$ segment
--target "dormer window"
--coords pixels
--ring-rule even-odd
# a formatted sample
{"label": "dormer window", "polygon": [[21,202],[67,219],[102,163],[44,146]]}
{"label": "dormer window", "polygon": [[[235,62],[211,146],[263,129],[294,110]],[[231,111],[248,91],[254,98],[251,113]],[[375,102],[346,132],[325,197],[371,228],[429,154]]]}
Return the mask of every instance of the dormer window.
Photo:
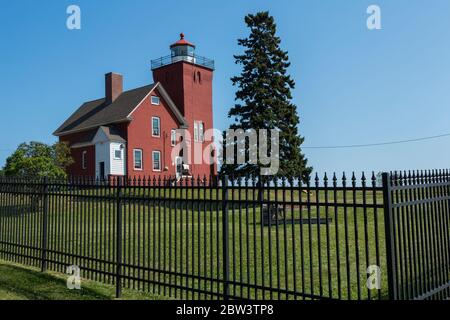
{"label": "dormer window", "polygon": [[154,105],[160,105],[160,98],[156,96],[151,96],[151,104]]}

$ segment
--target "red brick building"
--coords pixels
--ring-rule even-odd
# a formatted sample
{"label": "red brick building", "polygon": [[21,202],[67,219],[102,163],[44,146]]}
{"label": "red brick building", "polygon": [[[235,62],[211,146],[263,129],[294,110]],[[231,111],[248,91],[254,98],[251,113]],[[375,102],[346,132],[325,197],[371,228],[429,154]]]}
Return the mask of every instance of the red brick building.
{"label": "red brick building", "polygon": [[[154,83],[144,87],[123,91],[123,77],[115,73],[105,74],[105,97],[85,103],[68,118],[54,133],[62,141],[68,142],[75,162],[68,170],[68,175],[93,177],[124,176],[132,177],[141,176],[207,176],[216,174],[217,167],[209,162],[193,164],[194,150],[200,150],[214,157],[213,143],[205,140],[205,131],[213,128],[212,99],[212,86],[214,66],[214,61],[196,55],[194,45],[186,41],[181,33],[181,39],[170,47],[171,55],[151,61]],[[185,148],[180,149],[180,140]]]}

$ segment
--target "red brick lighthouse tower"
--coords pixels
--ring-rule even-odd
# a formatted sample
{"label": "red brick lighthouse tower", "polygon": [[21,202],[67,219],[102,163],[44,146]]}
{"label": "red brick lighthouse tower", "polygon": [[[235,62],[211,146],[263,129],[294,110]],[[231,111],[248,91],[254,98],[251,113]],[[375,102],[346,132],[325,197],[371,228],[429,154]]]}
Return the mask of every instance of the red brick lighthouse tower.
{"label": "red brick lighthouse tower", "polygon": [[[190,151],[192,162],[194,161],[194,145],[203,150],[210,148],[210,142],[204,141],[204,132],[209,129],[213,129],[212,92],[212,86],[214,66],[214,61],[197,55],[195,52],[195,45],[189,42],[184,39],[184,34],[180,34],[180,40],[170,46],[171,55],[157,59],[152,61],[152,68],[154,81],[161,83],[183,115],[189,125],[188,130],[192,141],[185,141],[191,146]],[[191,163],[191,167],[196,174],[209,176],[216,174],[216,166],[210,166]]]}

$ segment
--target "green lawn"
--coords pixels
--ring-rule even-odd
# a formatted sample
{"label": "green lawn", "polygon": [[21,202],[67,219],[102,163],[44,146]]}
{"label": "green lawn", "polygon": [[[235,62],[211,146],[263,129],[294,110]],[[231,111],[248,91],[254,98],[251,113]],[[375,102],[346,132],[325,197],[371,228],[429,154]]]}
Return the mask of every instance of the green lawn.
{"label": "green lawn", "polygon": [[[362,299],[377,298],[378,291],[368,291],[365,285],[367,277],[365,272],[367,265],[377,264],[381,267],[382,277],[381,297],[385,296],[387,288],[383,215],[383,209],[364,208],[356,206],[363,203],[362,192],[338,191],[335,200],[333,192],[304,194],[297,191],[283,193],[271,191],[264,194],[264,200],[308,202],[312,205],[285,207],[287,219],[326,217],[333,219],[329,225],[299,224],[267,227],[261,224],[261,211],[259,206],[237,204],[228,211],[229,255],[230,280],[242,283],[344,299]],[[222,292],[224,287],[219,282],[196,278],[191,276],[219,279],[223,277],[222,210],[215,201],[208,203],[182,200],[203,199],[221,200],[221,194],[207,189],[185,190],[172,195],[178,202],[153,201],[146,190],[125,190],[128,197],[141,196],[140,201],[126,202],[122,206],[123,217],[123,263],[170,272],[185,273],[187,276],[176,276],[161,272],[124,267],[125,275],[162,283]],[[114,272],[113,264],[103,263],[92,259],[114,262],[116,225],[116,204],[112,201],[90,201],[89,196],[102,195],[92,190],[69,192],[64,200],[58,192],[49,197],[48,233],[49,249],[94,258],[83,261],[78,257],[68,257],[49,252],[49,260],[79,265],[106,272]],[[21,250],[8,244],[0,245],[0,251],[14,251],[26,255],[37,255],[33,248],[39,246],[39,236],[41,212],[32,209],[32,201],[26,197],[10,196],[0,193],[0,232],[6,240],[31,246]],[[124,286],[159,295],[172,296],[178,298],[212,298],[208,295],[172,289],[168,287],[138,282],[131,278],[124,281]],[[292,295],[273,293],[254,288],[248,289],[237,284],[230,286],[230,293],[237,296],[265,299],[271,298],[292,299]],[[252,190],[229,191],[229,199],[257,199],[257,193]],[[99,273],[85,271],[83,277],[109,283],[114,283],[114,277]],[[0,253],[0,258],[38,265],[36,260]],[[367,203],[382,203],[381,193],[376,193],[374,197],[368,189]],[[324,206],[325,199],[343,204],[345,195],[349,207]],[[159,198],[170,196],[169,191],[162,189],[150,195]],[[62,272],[63,265],[50,263],[49,268]],[[103,194],[111,195],[110,190],[104,190]]]}
{"label": "green lawn", "polygon": [[[60,273],[52,272],[42,273],[37,269],[3,261],[0,261],[0,300],[111,300],[115,299],[115,287],[90,280],[82,279],[81,286],[81,290],[69,290],[66,285],[66,281],[68,276]],[[163,299],[164,297],[143,293],[138,291],[124,289],[122,300],[140,300],[145,299],[150,300]]]}

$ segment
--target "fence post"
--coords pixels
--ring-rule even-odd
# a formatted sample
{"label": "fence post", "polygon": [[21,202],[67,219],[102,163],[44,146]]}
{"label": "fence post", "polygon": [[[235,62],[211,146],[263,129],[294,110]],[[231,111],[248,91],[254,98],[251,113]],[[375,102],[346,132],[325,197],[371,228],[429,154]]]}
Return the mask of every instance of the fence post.
{"label": "fence post", "polygon": [[42,198],[43,206],[42,223],[41,252],[41,272],[43,272],[47,271],[47,239],[48,239],[47,235],[48,213],[48,178],[44,176],[43,183],[43,189]]}
{"label": "fence post", "polygon": [[122,272],[122,181],[123,177],[118,177],[117,181],[116,204],[116,262],[116,298],[120,298],[122,294],[122,276],[121,278]]}
{"label": "fence post", "polygon": [[228,177],[229,176],[225,175],[222,180],[222,216],[223,236],[222,240],[223,242],[223,269],[224,285],[223,289],[224,299],[227,300],[229,296],[229,238],[229,234],[228,211]]}
{"label": "fence post", "polygon": [[383,198],[384,210],[385,234],[386,248],[387,272],[388,280],[388,284],[389,300],[396,300],[398,296],[396,280],[396,261],[394,241],[395,233],[393,217],[392,203],[391,194],[391,185],[389,179],[389,174],[385,172],[382,176]]}

